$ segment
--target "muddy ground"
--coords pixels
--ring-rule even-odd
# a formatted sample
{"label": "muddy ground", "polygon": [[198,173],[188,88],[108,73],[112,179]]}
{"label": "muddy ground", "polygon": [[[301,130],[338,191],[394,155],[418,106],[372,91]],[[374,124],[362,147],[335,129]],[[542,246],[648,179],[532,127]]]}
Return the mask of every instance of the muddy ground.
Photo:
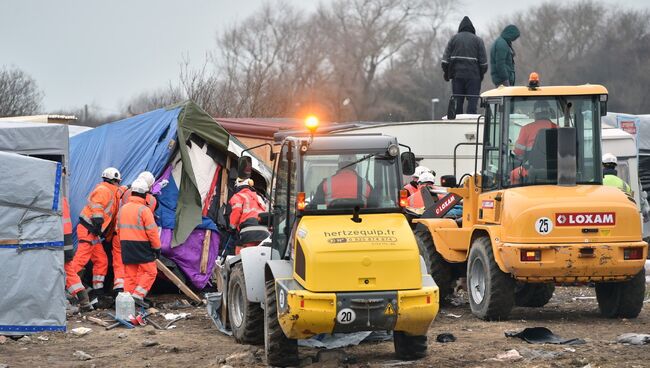
{"label": "muddy ground", "polygon": [[[599,317],[593,287],[560,287],[547,307],[539,309],[514,308],[509,322],[483,322],[472,316],[468,304],[443,308],[429,331],[429,354],[427,358],[414,362],[400,362],[393,359],[393,342],[367,343],[343,349],[347,359],[344,363],[334,360],[313,363],[313,366],[393,367],[585,367],[650,367],[650,346],[630,346],[614,343],[615,338],[622,333],[650,333],[650,303],[646,303],[641,315],[636,320],[606,319]],[[218,333],[203,307],[179,310],[192,313],[191,319],[178,321],[175,329],[160,331],[149,326],[133,329],[117,328],[109,331],[78,316],[69,319],[68,331],[80,326],[92,328],[91,332],[81,338],[69,333],[51,333],[32,335],[29,341],[0,340],[0,366],[22,367],[220,367],[227,363],[233,366],[263,366],[263,352],[260,347],[237,345],[233,339]],[[535,345],[513,338],[506,338],[503,332],[544,325],[558,335],[567,338],[579,337],[587,341],[585,345]],[[524,358],[519,360],[502,362],[489,360],[511,349],[516,349]],[[437,335],[444,332],[452,333],[458,341],[444,344],[435,341]],[[301,347],[301,357],[315,357],[319,351]],[[73,355],[79,349],[93,358],[83,361]],[[164,295],[157,300],[181,299],[180,295]],[[143,343],[147,341],[156,346],[144,347]],[[101,317],[103,312],[97,311],[90,314]],[[163,317],[157,316],[155,320],[163,323]],[[309,363],[309,358],[302,364]]]}

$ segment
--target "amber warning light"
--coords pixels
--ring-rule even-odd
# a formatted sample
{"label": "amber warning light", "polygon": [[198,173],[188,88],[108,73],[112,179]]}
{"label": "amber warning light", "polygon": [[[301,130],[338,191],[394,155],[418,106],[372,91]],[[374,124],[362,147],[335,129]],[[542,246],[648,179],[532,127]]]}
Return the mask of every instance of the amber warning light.
{"label": "amber warning light", "polygon": [[309,115],[305,120],[305,127],[313,134],[316,130],[319,124],[319,120],[316,116],[312,115]]}
{"label": "amber warning light", "polygon": [[399,203],[400,207],[407,207],[408,205],[408,191],[404,189],[403,188],[400,192]]}
{"label": "amber warning light", "polygon": [[305,193],[304,192],[300,192],[298,193],[297,194],[297,200],[296,204],[298,212],[299,211],[303,211],[306,207],[305,197]]}
{"label": "amber warning light", "polygon": [[537,89],[540,85],[539,77],[538,73],[534,72],[531,72],[529,78],[529,88],[532,89]]}

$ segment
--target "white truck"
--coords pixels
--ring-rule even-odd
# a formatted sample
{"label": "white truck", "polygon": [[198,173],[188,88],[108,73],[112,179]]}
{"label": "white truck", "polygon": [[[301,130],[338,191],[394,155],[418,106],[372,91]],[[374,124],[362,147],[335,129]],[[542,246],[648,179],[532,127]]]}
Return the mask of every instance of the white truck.
{"label": "white truck", "polygon": [[[465,115],[457,115],[456,120],[444,120],[380,123],[372,124],[361,124],[333,132],[336,133],[380,133],[396,137],[400,143],[409,146],[416,155],[419,164],[434,170],[438,179],[443,175],[453,175],[459,178],[465,174],[470,174],[476,171],[480,171],[481,154],[482,150],[478,148],[478,166],[475,166],[475,156],[477,134],[480,142],[483,133],[482,124],[477,128],[476,122],[480,115]],[[639,207],[640,217],[645,213],[646,220],[650,209],[647,205],[646,194],[641,188],[639,177],[637,147],[635,137],[618,128],[603,123],[601,133],[602,153],[609,152],[617,156],[618,160],[618,176],[629,183],[634,193],[634,198]],[[650,238],[650,222],[644,222],[644,239]],[[510,119],[522,121],[528,117],[512,114]],[[509,137],[513,144],[517,137]]]}

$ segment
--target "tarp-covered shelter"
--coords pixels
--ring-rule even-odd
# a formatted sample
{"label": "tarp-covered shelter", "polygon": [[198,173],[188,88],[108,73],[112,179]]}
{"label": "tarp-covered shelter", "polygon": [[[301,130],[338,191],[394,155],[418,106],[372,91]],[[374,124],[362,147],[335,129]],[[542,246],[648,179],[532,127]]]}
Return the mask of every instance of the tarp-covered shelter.
{"label": "tarp-covered shelter", "polygon": [[[122,184],[129,184],[144,170],[152,172],[157,179],[157,185],[166,180],[170,183],[158,194],[158,207],[156,211],[156,219],[161,228],[162,254],[177,264],[196,288],[204,288],[209,280],[220,245],[220,236],[215,220],[217,216],[210,216],[227,198],[230,167],[236,167],[237,150],[242,146],[205,112],[194,103],[190,101],[107,124],[71,137],[71,214],[78,214],[84,205],[88,194],[99,181],[103,169],[110,166],[118,168],[123,176]],[[254,167],[268,179],[268,171],[258,160],[254,160]],[[75,225],[79,218],[74,218]]]}
{"label": "tarp-covered shelter", "polygon": [[42,331],[65,331],[65,284],[62,219],[62,198],[65,194],[66,180],[62,173],[68,154],[68,131],[65,125],[18,122],[0,122],[0,172],[5,173],[0,180],[0,286],[0,334],[13,334],[18,335]]}
{"label": "tarp-covered shelter", "polygon": [[639,178],[641,182],[643,190],[650,192],[650,115],[638,115],[610,112],[603,118],[603,122],[623,130],[636,137],[639,160]]}

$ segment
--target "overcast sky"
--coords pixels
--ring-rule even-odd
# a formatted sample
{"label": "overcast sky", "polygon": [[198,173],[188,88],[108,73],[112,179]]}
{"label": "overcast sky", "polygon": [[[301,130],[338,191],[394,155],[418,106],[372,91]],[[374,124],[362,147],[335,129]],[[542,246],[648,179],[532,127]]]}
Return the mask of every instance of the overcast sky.
{"label": "overcast sky", "polygon": [[[177,80],[180,61],[186,56],[194,64],[200,64],[207,52],[214,50],[216,34],[227,26],[245,18],[262,5],[264,1],[252,0],[119,0],[110,1],[65,0],[0,0],[2,46],[0,65],[16,66],[31,74],[45,94],[43,107],[50,111],[78,107],[88,104],[100,107],[102,113],[117,113],[125,102],[141,92],[166,86],[170,80]],[[537,0],[464,0],[458,15],[450,21],[456,25],[464,15],[470,16],[480,34],[498,18],[541,2]],[[637,8],[649,7],[649,0],[606,0],[607,4],[615,4]],[[308,11],[314,9],[321,0],[286,0]]]}

